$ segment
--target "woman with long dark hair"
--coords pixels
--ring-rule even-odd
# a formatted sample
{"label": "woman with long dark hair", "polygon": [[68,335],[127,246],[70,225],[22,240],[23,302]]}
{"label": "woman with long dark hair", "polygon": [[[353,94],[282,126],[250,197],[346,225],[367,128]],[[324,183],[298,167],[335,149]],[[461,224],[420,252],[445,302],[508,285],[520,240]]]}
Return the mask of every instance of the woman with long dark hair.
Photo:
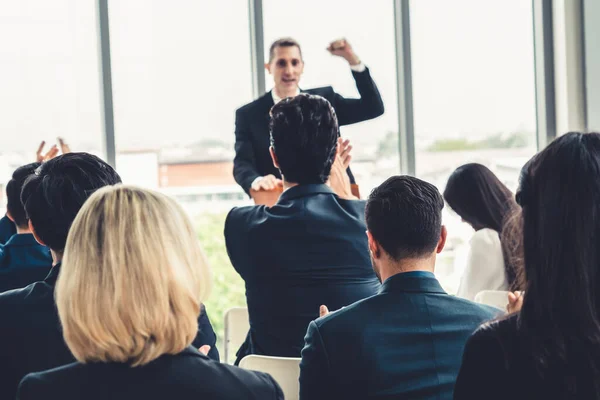
{"label": "woman with long dark hair", "polygon": [[470,242],[470,247],[467,262],[457,295],[473,301],[477,293],[484,290],[517,290],[516,278],[517,274],[512,257],[512,242],[506,238],[504,229],[508,220],[518,207],[511,192],[490,169],[481,164],[471,163],[457,168],[449,178],[444,193],[444,197],[447,203],[464,221],[472,226],[475,232]]}
{"label": "woman with long dark hair", "polygon": [[529,162],[523,170],[517,200],[522,208],[521,214],[525,278],[525,292],[521,311],[506,318],[483,326],[468,340],[455,389],[455,399],[600,399],[600,134],[569,133],[558,138]]}

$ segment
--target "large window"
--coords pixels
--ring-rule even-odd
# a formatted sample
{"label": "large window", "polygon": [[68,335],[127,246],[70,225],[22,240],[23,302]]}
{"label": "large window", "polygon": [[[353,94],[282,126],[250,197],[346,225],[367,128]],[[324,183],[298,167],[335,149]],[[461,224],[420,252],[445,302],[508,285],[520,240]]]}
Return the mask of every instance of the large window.
{"label": "large window", "polygon": [[213,270],[215,284],[207,306],[214,327],[221,340],[223,336],[223,313],[228,307],[245,305],[243,283],[232,267],[226,254],[223,235],[225,213],[233,206],[250,202],[232,177],[235,109],[252,100],[248,5],[247,0],[179,0],[175,1],[153,0],[111,0],[109,4],[117,166],[124,181],[160,190],[176,199],[195,220],[199,236]]}
{"label": "large window", "polygon": [[[310,0],[287,2],[276,0],[263,0],[265,49],[267,54],[271,43],[281,37],[293,37],[301,44],[306,68],[299,86],[305,89],[332,85],[335,91],[346,97],[359,97],[348,63],[341,58],[330,55],[326,48],[331,41],[344,37],[348,40],[363,62],[368,66],[384,100],[386,110],[384,115],[376,119],[341,128],[342,135],[351,139],[354,144],[352,169],[364,197],[372,187],[391,175],[399,172],[397,141],[397,109],[393,2],[372,2],[367,8],[361,0]],[[267,89],[272,88],[272,77],[266,73]]]}
{"label": "large window", "polygon": [[[418,176],[435,184],[442,192],[449,176],[455,168],[468,162],[477,162],[487,165],[514,191],[520,168],[536,150],[536,128],[532,8],[531,1],[507,0],[498,2],[474,0],[413,0],[410,5],[416,163],[416,172]],[[468,239],[473,231],[447,209],[444,219],[449,231],[448,254],[453,255]],[[455,263],[449,262],[444,266],[449,274],[458,278],[463,261],[459,256]],[[449,280],[448,284],[453,290],[458,282]],[[458,266],[457,271],[452,270],[453,265]]]}
{"label": "large window", "polygon": [[2,113],[0,124],[2,143],[0,150],[0,209],[4,208],[4,185],[14,169],[21,165],[35,161],[35,152],[42,139],[48,143],[47,149],[60,135],[69,142],[73,150],[86,151],[102,155],[102,126],[100,122],[100,86],[96,20],[97,11],[95,1],[63,0],[52,1],[40,0],[3,1],[0,10],[0,35],[3,39],[0,51],[0,106]]}

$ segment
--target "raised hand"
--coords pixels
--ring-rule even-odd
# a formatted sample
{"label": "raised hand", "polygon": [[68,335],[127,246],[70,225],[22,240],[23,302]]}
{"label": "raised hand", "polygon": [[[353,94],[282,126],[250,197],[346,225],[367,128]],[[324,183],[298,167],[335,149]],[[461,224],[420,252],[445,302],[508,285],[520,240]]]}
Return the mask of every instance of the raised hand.
{"label": "raised hand", "polygon": [[338,56],[344,58],[351,65],[356,65],[360,64],[360,59],[354,52],[349,42],[344,38],[332,41],[326,49],[333,55]]}

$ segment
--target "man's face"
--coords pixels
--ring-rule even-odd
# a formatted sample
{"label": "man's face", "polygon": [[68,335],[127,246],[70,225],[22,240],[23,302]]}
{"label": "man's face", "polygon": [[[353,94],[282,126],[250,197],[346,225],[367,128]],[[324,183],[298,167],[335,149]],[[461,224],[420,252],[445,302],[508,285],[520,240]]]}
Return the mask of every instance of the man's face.
{"label": "man's face", "polygon": [[280,95],[290,95],[294,92],[298,86],[300,78],[303,72],[304,63],[301,58],[300,49],[296,46],[287,46],[283,47],[276,47],[274,50],[274,56],[270,63],[265,66],[273,77],[276,90]]}

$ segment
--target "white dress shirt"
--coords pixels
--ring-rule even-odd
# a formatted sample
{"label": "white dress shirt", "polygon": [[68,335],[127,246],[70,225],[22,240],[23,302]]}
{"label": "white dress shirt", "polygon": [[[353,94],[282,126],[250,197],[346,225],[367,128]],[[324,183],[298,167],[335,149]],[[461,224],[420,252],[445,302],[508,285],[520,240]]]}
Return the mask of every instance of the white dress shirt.
{"label": "white dress shirt", "polygon": [[457,296],[473,301],[475,297],[480,291],[487,290],[501,290],[505,291],[509,289],[508,280],[506,274],[504,258],[498,231],[486,228],[475,232],[470,241],[470,247],[467,259],[467,264],[462,277],[458,291]]}

